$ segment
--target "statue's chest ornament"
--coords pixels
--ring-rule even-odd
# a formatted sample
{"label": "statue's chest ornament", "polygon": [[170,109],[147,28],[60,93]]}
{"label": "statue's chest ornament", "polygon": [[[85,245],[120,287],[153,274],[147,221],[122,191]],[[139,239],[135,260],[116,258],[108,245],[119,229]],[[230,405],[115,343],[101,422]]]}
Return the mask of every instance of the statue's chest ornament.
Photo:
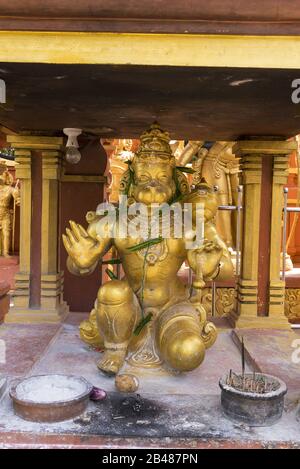
{"label": "statue's chest ornament", "polygon": [[[172,225],[174,222],[173,216],[171,215],[171,221],[166,218],[170,215],[169,214],[163,214],[158,217],[153,216],[149,219],[145,219],[143,216],[139,215],[139,222],[143,223],[144,220],[148,225],[143,225],[148,227],[148,237],[141,237],[139,241],[138,245],[145,243],[145,247],[142,247],[138,249],[134,249],[138,256],[145,261],[147,265],[154,266],[157,262],[161,262],[167,258],[169,251],[167,243],[167,239],[160,235],[164,235],[163,228],[165,226],[170,226],[170,233],[173,233]],[[129,222],[135,217],[128,217]],[[152,240],[160,242],[155,242],[151,245]],[[150,244],[147,244],[148,240]]]}
{"label": "statue's chest ornament", "polygon": [[167,257],[168,253],[168,248],[167,244],[166,239],[163,239],[160,243],[152,245],[149,246],[138,251],[137,252],[140,258],[144,259],[148,265],[152,266],[159,262],[163,261]]}

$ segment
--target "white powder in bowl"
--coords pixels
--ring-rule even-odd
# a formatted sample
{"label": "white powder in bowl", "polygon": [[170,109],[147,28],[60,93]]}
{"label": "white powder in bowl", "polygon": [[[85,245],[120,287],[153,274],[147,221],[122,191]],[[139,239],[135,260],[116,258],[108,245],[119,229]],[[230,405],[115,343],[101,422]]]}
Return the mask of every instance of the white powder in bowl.
{"label": "white powder in bowl", "polygon": [[26,401],[30,401],[36,403],[49,403],[69,401],[81,395],[88,390],[88,384],[76,377],[60,375],[47,375],[45,376],[34,376],[25,380],[17,385],[16,390],[16,396],[19,400]]}

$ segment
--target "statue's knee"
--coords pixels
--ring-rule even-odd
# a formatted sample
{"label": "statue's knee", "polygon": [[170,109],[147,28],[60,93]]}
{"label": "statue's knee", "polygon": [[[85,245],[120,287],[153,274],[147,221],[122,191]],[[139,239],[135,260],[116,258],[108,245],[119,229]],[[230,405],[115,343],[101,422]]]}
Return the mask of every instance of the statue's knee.
{"label": "statue's knee", "polygon": [[97,301],[97,319],[100,335],[103,339],[106,347],[112,347],[112,344],[122,344],[126,348],[130,339],[136,321],[137,313],[137,308],[135,302],[133,292],[126,281],[114,280],[103,285],[98,292]]}
{"label": "statue's knee", "polygon": [[201,338],[201,336],[191,331],[179,331],[166,341],[166,346],[164,352],[164,357],[169,366],[180,371],[190,371],[198,367],[204,359],[205,353],[205,346]]}
{"label": "statue's knee", "polygon": [[199,318],[192,312],[188,313],[188,308],[180,307],[175,307],[166,312],[161,318],[159,326],[159,346],[162,357],[170,367],[180,371],[190,371],[198,367],[204,359],[205,353],[205,345],[201,337],[201,330]]}
{"label": "statue's knee", "polygon": [[122,280],[113,280],[104,284],[99,290],[97,298],[99,303],[104,304],[119,304],[127,302],[131,302],[133,298],[133,293],[127,282]]}

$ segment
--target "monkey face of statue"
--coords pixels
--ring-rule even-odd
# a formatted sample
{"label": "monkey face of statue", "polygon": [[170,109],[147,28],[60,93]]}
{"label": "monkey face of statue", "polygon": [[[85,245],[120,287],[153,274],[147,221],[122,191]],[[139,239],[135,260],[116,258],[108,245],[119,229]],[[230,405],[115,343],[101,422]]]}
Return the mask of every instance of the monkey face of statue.
{"label": "monkey face of statue", "polygon": [[154,163],[140,162],[135,164],[133,168],[134,172],[134,182],[132,194],[136,202],[144,203],[146,205],[153,203],[161,204],[170,201],[176,190],[175,182],[173,178],[173,167],[167,164],[158,162]]}

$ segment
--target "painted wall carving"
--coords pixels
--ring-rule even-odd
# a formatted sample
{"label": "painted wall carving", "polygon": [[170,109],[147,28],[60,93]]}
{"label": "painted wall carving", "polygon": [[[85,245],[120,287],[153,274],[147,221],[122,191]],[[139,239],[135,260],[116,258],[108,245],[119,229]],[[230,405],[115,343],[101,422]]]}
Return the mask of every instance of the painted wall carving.
{"label": "painted wall carving", "polygon": [[[219,317],[226,316],[236,309],[236,289],[232,287],[221,287],[216,289],[216,316]],[[208,315],[211,315],[212,305],[212,299],[211,288],[204,288],[202,298],[202,303],[205,308]]]}
{"label": "painted wall carving", "polygon": [[288,288],[287,288],[285,292],[285,314],[291,323],[300,323],[300,289]]}

